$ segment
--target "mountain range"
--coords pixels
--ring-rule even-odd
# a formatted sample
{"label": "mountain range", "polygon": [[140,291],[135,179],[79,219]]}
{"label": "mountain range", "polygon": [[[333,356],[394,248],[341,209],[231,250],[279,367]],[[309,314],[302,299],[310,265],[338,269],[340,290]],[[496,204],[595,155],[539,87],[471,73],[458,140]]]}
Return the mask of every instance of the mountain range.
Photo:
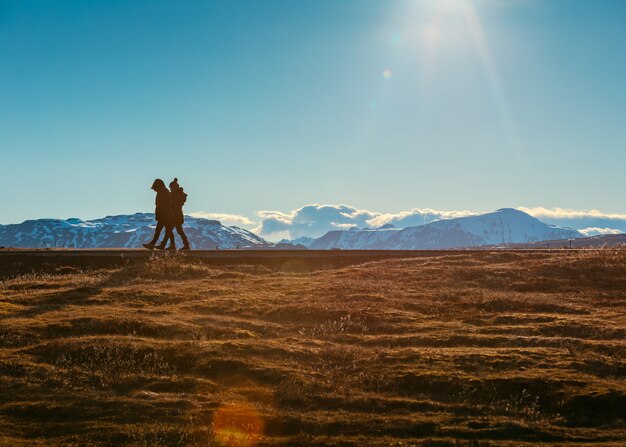
{"label": "mountain range", "polygon": [[[75,218],[63,220],[59,219],[47,219],[27,220],[20,224],[0,225],[0,246],[13,247],[40,248],[140,248],[142,244],[152,239],[155,225],[154,214],[146,213],[138,213],[130,215],[109,216],[99,219],[85,221]],[[247,230],[233,226],[229,227],[222,225],[220,221],[186,216],[184,225],[185,231],[194,249],[241,248],[272,246],[267,241]]]}
{"label": "mountain range", "polygon": [[[443,249],[514,244],[523,244],[549,240],[563,240],[583,238],[582,234],[575,230],[546,224],[519,210],[504,208],[491,213],[435,221],[415,227],[399,228],[389,225],[374,229],[367,228],[331,231],[316,239],[304,237],[272,244],[250,231],[234,226],[224,226],[219,221],[187,216],[184,227],[193,249],[236,248],[289,248],[296,247],[314,249],[383,249],[394,250]],[[20,224],[0,225],[0,246],[24,248],[138,248],[151,239],[155,225],[153,213],[137,213],[132,215],[109,216],[96,220],[65,219],[46,219],[28,220]]]}
{"label": "mountain range", "polygon": [[575,230],[546,224],[524,212],[508,208],[503,208],[491,213],[435,221],[419,226],[399,229],[389,225],[374,229],[355,229],[331,231],[319,238],[309,242],[299,241],[311,249],[401,249],[405,250],[428,249],[445,249],[516,243],[527,243],[545,240],[583,238],[582,234]]}

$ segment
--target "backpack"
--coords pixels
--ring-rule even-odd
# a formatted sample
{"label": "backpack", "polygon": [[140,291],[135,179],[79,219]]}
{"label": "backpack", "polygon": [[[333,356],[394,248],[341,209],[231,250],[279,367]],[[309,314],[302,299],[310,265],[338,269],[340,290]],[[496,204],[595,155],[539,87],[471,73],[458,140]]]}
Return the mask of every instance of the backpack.
{"label": "backpack", "polygon": [[187,198],[187,194],[184,192],[183,188],[180,188],[176,193],[176,200],[178,205],[182,208],[182,207],[186,202]]}

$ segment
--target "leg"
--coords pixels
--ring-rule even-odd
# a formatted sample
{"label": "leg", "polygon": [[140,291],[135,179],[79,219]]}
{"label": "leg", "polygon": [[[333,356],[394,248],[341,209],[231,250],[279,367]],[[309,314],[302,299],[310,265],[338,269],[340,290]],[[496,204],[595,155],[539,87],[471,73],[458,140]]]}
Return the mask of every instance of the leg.
{"label": "leg", "polygon": [[149,249],[153,249],[160,235],[162,228],[163,230],[163,225],[162,223],[157,221],[157,225],[156,227],[154,236],[151,242],[147,243],[148,244],[143,244],[144,247]]}
{"label": "leg", "polygon": [[157,222],[157,226],[156,227],[154,236],[151,242],[151,244],[155,244],[157,242],[161,232],[164,226],[161,222]]}
{"label": "leg", "polygon": [[184,231],[182,224],[178,224],[175,228],[180,237],[181,237],[183,244],[184,247],[189,248],[189,242]]}
{"label": "leg", "polygon": [[157,246],[158,249],[163,249],[166,247],[168,240],[173,242],[173,234],[171,230],[171,226],[168,224],[163,226],[165,229],[165,231],[163,239]]}
{"label": "leg", "polygon": [[176,248],[175,240],[173,232],[173,226],[169,225],[166,226],[165,238],[162,243],[164,247],[166,243],[169,238],[170,244],[168,248],[168,249],[173,250],[177,249]]}

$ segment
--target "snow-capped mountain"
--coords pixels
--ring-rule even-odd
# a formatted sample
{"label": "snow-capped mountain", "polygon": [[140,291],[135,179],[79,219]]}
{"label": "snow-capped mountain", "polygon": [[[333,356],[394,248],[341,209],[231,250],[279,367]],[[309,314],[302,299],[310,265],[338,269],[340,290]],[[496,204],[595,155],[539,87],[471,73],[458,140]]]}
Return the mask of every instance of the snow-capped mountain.
{"label": "snow-capped mountain", "polygon": [[425,249],[443,249],[514,243],[523,243],[554,239],[582,238],[582,234],[572,229],[548,225],[519,210],[504,208],[491,213],[436,221],[420,226],[401,229],[390,227],[360,230],[356,229],[332,231],[310,243],[308,247],[312,249],[329,249],[333,248],[350,249],[397,249],[402,250]]}
{"label": "snow-capped mountain", "polygon": [[[131,215],[108,216],[104,218],[85,221],[73,218],[65,220],[51,219],[28,220],[20,224],[0,225],[0,246],[34,248],[58,247],[71,248],[141,248],[143,243],[151,241],[155,227],[154,214],[138,213]],[[219,221],[186,216],[184,227],[193,249],[203,249],[256,247],[270,245],[265,240],[246,230],[234,226],[230,227],[223,226]],[[178,244],[182,244],[175,232]]]}
{"label": "snow-capped mountain", "polygon": [[283,239],[278,242],[278,244],[303,245],[301,246],[307,247],[317,239],[309,237],[303,236],[292,240],[284,239]]}

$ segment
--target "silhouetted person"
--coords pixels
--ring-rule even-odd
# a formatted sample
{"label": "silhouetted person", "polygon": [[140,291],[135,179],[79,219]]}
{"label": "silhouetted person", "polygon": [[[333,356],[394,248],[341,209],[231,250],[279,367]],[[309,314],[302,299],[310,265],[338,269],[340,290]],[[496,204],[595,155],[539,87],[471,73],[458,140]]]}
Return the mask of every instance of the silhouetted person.
{"label": "silhouetted person", "polygon": [[[173,224],[170,193],[162,179],[156,179],[151,188],[153,190],[157,193],[155,201],[155,217],[157,224],[154,236],[151,242],[143,245],[145,248],[152,249],[156,248],[161,249],[165,249],[165,242],[167,239],[171,239],[170,249],[175,249],[173,233],[172,230]],[[163,228],[165,228],[165,237],[164,241],[161,245],[154,247],[157,241]]]}
{"label": "silhouetted person", "polygon": [[[172,217],[172,224],[181,238],[184,244],[181,250],[190,250],[189,242],[183,228],[184,218],[183,207],[187,199],[187,195],[178,183],[178,179],[176,177],[170,184],[170,202]],[[169,249],[175,249],[173,230],[170,241],[171,243]],[[166,236],[161,244],[164,247],[167,242],[167,234]]]}

